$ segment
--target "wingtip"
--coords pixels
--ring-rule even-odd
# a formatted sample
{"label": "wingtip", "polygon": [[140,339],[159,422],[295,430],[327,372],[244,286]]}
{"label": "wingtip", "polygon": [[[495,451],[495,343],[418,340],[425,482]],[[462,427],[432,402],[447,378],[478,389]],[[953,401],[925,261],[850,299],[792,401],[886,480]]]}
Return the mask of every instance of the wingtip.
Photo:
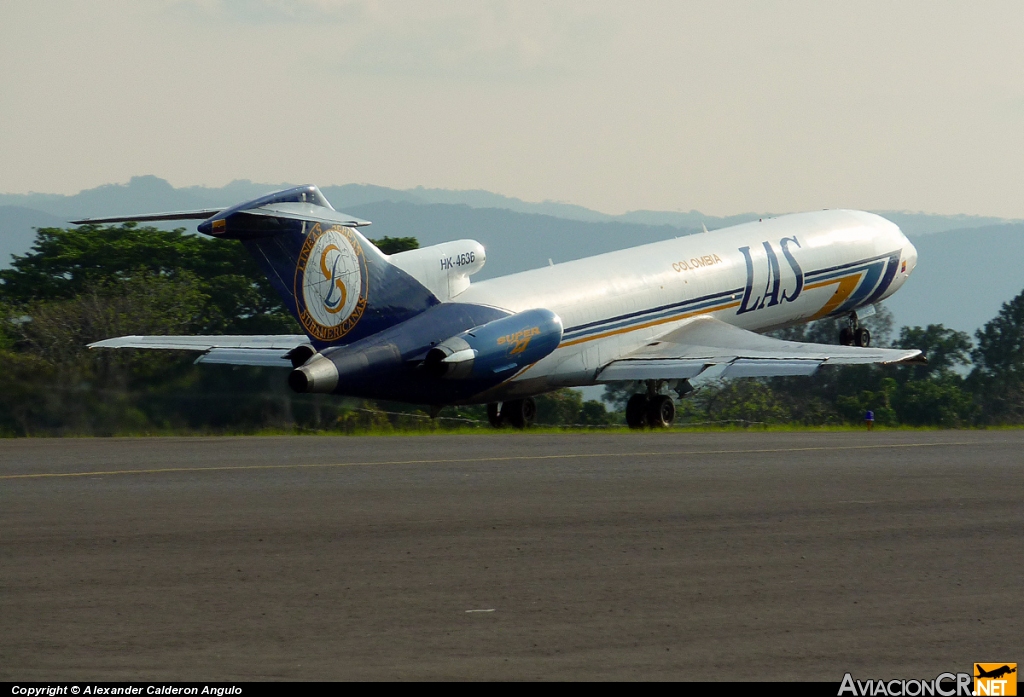
{"label": "wingtip", "polygon": [[123,343],[127,341],[133,341],[143,338],[136,335],[130,335],[128,336],[115,337],[90,343],[85,346],[89,349],[104,348],[118,348],[122,347]]}
{"label": "wingtip", "polygon": [[924,355],[922,351],[915,349],[911,354],[897,360],[886,363],[888,365],[927,365],[928,363],[927,357]]}

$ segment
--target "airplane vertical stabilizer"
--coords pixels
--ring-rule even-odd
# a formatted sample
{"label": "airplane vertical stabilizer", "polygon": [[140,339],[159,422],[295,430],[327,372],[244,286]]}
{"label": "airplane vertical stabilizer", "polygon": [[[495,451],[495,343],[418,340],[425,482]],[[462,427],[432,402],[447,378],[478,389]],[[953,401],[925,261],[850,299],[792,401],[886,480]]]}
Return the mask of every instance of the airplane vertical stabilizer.
{"label": "airplane vertical stabilizer", "polygon": [[317,347],[350,343],[402,322],[439,303],[438,298],[420,282],[387,261],[387,257],[357,229],[370,223],[337,213],[315,186],[303,186],[275,193],[220,212],[197,226],[200,232],[213,236],[240,240],[267,275],[272,284]]}

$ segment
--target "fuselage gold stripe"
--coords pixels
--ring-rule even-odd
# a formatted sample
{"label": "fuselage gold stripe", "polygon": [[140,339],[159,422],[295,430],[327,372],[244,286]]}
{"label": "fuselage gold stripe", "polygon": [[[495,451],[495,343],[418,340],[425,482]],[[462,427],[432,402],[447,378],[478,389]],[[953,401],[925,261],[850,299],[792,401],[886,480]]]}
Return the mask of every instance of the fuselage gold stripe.
{"label": "fuselage gold stripe", "polygon": [[682,314],[629,326],[562,343],[559,348],[567,347],[598,339],[630,332],[662,324],[681,320],[700,315],[707,314],[739,306],[740,302],[733,302],[715,307],[707,308]]}
{"label": "fuselage gold stripe", "polygon": [[861,278],[860,272],[852,275],[830,280],[807,285],[804,289],[808,290],[827,286],[838,282],[838,286],[833,295],[819,311],[809,319],[814,320],[827,316],[843,303],[853,292],[856,288]]}

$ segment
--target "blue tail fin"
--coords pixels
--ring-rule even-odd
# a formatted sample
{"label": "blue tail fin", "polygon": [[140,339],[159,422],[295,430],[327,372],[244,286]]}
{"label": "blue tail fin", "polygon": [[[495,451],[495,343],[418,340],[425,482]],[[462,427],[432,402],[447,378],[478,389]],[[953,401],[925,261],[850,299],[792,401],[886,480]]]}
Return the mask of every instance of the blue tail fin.
{"label": "blue tail fin", "polygon": [[390,264],[385,256],[357,230],[368,223],[346,216],[334,210],[315,186],[303,186],[275,193],[223,211],[199,225],[199,232],[217,237],[239,239],[256,260],[286,304],[318,348],[328,345],[348,344],[411,318],[440,302],[431,292],[405,272]]}

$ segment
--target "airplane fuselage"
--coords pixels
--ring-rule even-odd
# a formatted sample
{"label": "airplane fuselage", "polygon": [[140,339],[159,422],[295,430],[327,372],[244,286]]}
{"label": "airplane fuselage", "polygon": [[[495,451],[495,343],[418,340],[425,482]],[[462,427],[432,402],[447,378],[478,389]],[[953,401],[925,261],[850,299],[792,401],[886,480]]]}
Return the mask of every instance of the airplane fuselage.
{"label": "airplane fuselage", "polygon": [[812,374],[822,365],[906,362],[920,358],[917,349],[869,348],[870,336],[852,320],[839,346],[780,341],[761,335],[766,331],[826,317],[855,317],[854,313],[891,295],[906,281],[916,265],[917,252],[896,225],[872,213],[838,210],[793,214],[636,247],[474,283],[469,278],[485,264],[486,252],[478,242],[462,239],[386,256],[359,231],[368,223],[335,211],[314,185],[276,192],[227,209],[83,220],[87,223],[202,218],[198,231],[215,237],[239,240],[253,256],[303,330],[303,335],[118,337],[91,344],[92,348],[149,348],[203,351],[197,362],[292,367],[288,381],[294,390],[428,404],[511,403],[515,421],[524,422],[530,396],[558,388],[621,381],[644,382],[651,408],[672,409],[656,392],[664,383],[715,374],[726,377]]}
{"label": "airplane fuselage", "polygon": [[492,391],[486,399],[535,393],[541,387],[594,385],[596,368],[628,354],[696,315],[709,315],[743,329],[762,332],[830,316],[841,316],[881,301],[900,288],[916,266],[917,251],[896,225],[877,215],[857,211],[831,210],[788,215],[664,241],[473,283],[453,301],[496,307],[515,313],[532,308],[547,308],[561,317],[565,331],[556,351]]}

